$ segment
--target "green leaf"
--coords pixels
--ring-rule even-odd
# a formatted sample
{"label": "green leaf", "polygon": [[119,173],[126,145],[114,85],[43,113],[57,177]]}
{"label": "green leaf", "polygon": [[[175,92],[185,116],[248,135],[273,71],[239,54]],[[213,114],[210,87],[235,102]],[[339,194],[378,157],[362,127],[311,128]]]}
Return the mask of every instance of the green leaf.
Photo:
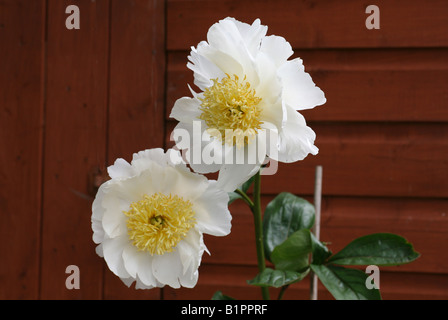
{"label": "green leaf", "polygon": [[309,255],[312,251],[310,231],[307,229],[302,229],[294,233],[281,244],[276,247],[273,251],[271,257],[276,269],[283,270],[302,272],[309,267]]}
{"label": "green leaf", "polygon": [[394,234],[386,233],[378,233],[361,237],[352,241],[344,248],[329,259],[329,262],[340,265],[370,265],[387,266],[403,264],[411,262],[419,257],[419,253],[415,252],[412,245],[406,241],[403,237]]}
{"label": "green leaf", "polygon": [[213,295],[211,300],[236,300],[233,298],[223,294],[221,291],[218,291],[213,294],[215,295]]}
{"label": "green leaf", "polygon": [[360,270],[354,269],[350,269],[331,265],[327,266],[323,265],[313,265],[312,263],[311,268],[322,283],[334,297],[336,300],[381,300],[381,296],[379,290],[374,288],[368,289],[366,285],[366,280],[369,276]]}
{"label": "green leaf", "polygon": [[271,261],[271,255],[275,247],[282,243],[293,233],[301,229],[309,229],[313,226],[315,214],[315,210],[313,205],[307,201],[290,193],[282,192],[267,205],[264,215],[263,224],[263,228],[265,255],[268,260]]}
{"label": "green leaf", "polygon": [[324,243],[323,243],[316,239],[316,237],[311,232],[311,237],[312,257],[312,263],[317,265],[325,263],[326,259],[331,256],[331,252]]}
{"label": "green leaf", "polygon": [[275,270],[270,268],[266,268],[263,272],[259,273],[254,279],[247,281],[247,283],[252,285],[264,287],[273,287],[277,288],[297,282],[302,280],[309,273],[309,269],[302,273],[284,270]]}

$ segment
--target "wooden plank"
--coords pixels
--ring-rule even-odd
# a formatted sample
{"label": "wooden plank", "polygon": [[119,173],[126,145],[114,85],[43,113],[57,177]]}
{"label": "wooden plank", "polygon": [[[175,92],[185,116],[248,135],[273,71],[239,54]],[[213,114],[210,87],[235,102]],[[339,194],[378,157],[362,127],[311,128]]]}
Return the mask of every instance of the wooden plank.
{"label": "wooden plank", "polygon": [[[110,84],[110,94],[108,148],[108,165],[112,164],[116,158],[124,158],[131,161],[133,153],[150,148],[164,148],[164,111],[165,57],[165,4],[163,0],[149,1],[112,1]],[[158,289],[148,290],[141,290],[129,289],[107,269],[105,274],[104,295],[105,299],[159,299],[162,291]]]}
{"label": "wooden plank", "polygon": [[[45,159],[44,176],[44,200],[42,239],[42,250],[41,299],[98,299],[102,297],[102,259],[95,254],[95,245],[92,240],[91,219],[91,209],[92,197],[88,193],[89,187],[88,180],[91,169],[105,164],[108,51],[109,1],[103,0],[94,2],[86,0],[77,1],[81,16],[80,30],[68,30],[65,26],[65,9],[73,1],[48,0],[47,86]],[[67,265],[77,265],[80,271],[80,290],[68,290],[64,284],[68,276],[65,272]]]}
{"label": "wooden plank", "polygon": [[0,147],[2,151],[0,158],[0,253],[2,261],[0,265],[0,299],[38,299],[39,273],[40,223],[42,180],[41,170],[42,164],[42,150],[43,130],[42,126],[43,106],[43,71],[45,20],[45,1],[1,0],[0,5],[0,84]]}
{"label": "wooden plank", "polygon": [[[252,279],[257,273],[257,268],[253,267],[210,265],[201,265],[199,273],[199,280],[197,286],[192,289],[181,288],[176,290],[170,288],[166,290],[165,298],[169,300],[209,300],[216,291],[222,291],[223,293],[239,300],[256,300],[261,298],[259,288],[247,284],[246,280]],[[448,297],[448,275],[437,275],[417,273],[399,273],[383,271],[380,270],[380,288],[383,300],[446,300]],[[286,292],[284,296],[284,300],[309,300],[309,281],[307,276],[303,281],[291,285]],[[335,300],[325,287],[319,281],[319,300]],[[278,289],[271,289],[271,299],[276,299],[279,291]]]}
{"label": "wooden plank", "polygon": [[[420,200],[412,199],[403,199],[340,197],[331,197],[325,196],[325,178],[323,188],[323,196],[321,212],[321,241],[328,242],[332,252],[337,252],[357,237],[380,232],[388,232],[401,235],[410,241],[421,255],[419,259],[412,263],[398,267],[383,268],[389,271],[402,272],[447,273],[448,267],[448,255],[444,250],[440,250],[439,244],[448,240],[448,216],[446,210],[448,202],[444,200],[424,199]],[[246,205],[241,201],[237,201],[229,207],[233,217],[231,234],[223,238],[205,236],[204,240],[209,250],[211,255],[204,254],[203,263],[212,264],[256,265],[256,252],[255,248],[252,215]],[[263,209],[273,197],[269,196],[263,196],[262,203]],[[312,202],[312,197],[305,198]],[[288,191],[287,187],[280,191]],[[265,180],[262,185],[266,185]]]}
{"label": "wooden plank", "polygon": [[320,2],[314,1],[298,1],[280,0],[258,1],[252,0],[248,1],[226,0],[228,1],[196,0],[169,0],[168,5],[167,26],[168,24],[167,44],[169,50],[184,50],[196,45],[200,40],[205,40],[208,28],[214,23],[226,17],[230,16],[247,23],[252,23],[256,18],[260,18],[262,23],[269,27],[268,33],[283,36],[296,48],[357,48],[364,47],[368,48],[385,47],[448,47],[448,3],[443,0],[434,0],[429,6],[420,0],[407,1],[403,0],[390,1],[379,0],[374,3],[380,8],[380,30],[367,30],[365,22],[369,15],[364,12],[368,4],[355,0],[341,2],[336,0]]}
{"label": "wooden plank", "polygon": [[[327,103],[323,106],[303,112],[309,121],[355,121],[448,122],[447,98],[448,94],[448,63],[446,57],[448,53],[447,49],[404,50],[398,49],[392,50],[303,50],[296,52],[295,56],[300,56],[304,61],[307,70],[312,76],[315,83],[325,92]],[[175,101],[182,96],[191,96],[188,84],[197,90],[193,83],[193,72],[186,67],[188,51],[172,52],[168,55],[167,88],[166,102],[168,118]]]}
{"label": "wooden plank", "polygon": [[[276,174],[271,176],[265,176],[265,185],[263,191],[267,194],[275,194],[285,189],[298,194],[311,195],[313,191],[314,179],[314,170],[316,165],[323,165],[326,173],[324,185],[326,195],[351,196],[446,198],[448,194],[447,168],[448,164],[448,127],[443,123],[423,123],[419,124],[399,123],[346,123],[311,122],[307,124],[317,133],[316,145],[320,150],[317,156],[310,155],[302,161],[290,164],[280,163]],[[169,136],[177,122],[170,120],[167,124],[167,146],[174,146]]]}
{"label": "wooden plank", "polygon": [[287,185],[291,191],[301,194],[312,194],[315,165],[323,165],[326,171],[325,184],[325,191],[327,195],[345,195],[368,196],[401,197],[421,197],[446,198],[448,194],[447,166],[448,162],[448,147],[447,143],[448,127],[444,124],[382,124],[368,123],[346,124],[311,123],[310,125],[317,134],[316,144],[320,151],[317,156],[311,156],[302,161],[291,164],[279,164],[279,171],[273,176],[267,176],[265,192],[270,193],[275,192]]}
{"label": "wooden plank", "polygon": [[421,254],[420,258],[409,264],[398,267],[383,267],[381,270],[434,273],[446,274],[448,269],[448,258],[438,244],[448,236],[448,218],[446,210],[447,204],[446,198],[442,200],[428,199],[380,199],[344,198],[330,198],[326,203],[325,214],[322,220],[322,232],[321,241],[330,242],[329,248],[334,252],[338,252],[352,240],[363,235],[380,232],[394,233],[403,236],[414,245],[415,250]]}

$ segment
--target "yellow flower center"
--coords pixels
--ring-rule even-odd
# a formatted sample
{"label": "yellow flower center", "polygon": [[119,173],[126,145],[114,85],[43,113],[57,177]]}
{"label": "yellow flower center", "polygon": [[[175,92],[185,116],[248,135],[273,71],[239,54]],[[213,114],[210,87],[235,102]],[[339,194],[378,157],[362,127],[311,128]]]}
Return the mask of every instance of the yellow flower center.
{"label": "yellow flower center", "polygon": [[185,200],[181,197],[156,193],[151,196],[145,195],[141,201],[134,202],[130,205],[131,209],[124,213],[128,218],[127,222],[128,234],[130,239],[139,251],[147,251],[151,254],[161,255],[167,252],[172,252],[178,243],[185,237],[187,233],[195,224],[195,214],[192,209],[193,205],[190,201]]}
{"label": "yellow flower center", "polygon": [[212,86],[204,90],[204,97],[200,99],[201,103],[200,109],[202,113],[199,118],[205,121],[208,128],[208,132],[213,136],[221,138],[223,142],[231,146],[236,145],[239,147],[249,143],[256,135],[261,124],[260,117],[261,109],[259,105],[262,99],[256,96],[255,90],[251,89],[250,85],[245,78],[241,82],[236,75],[232,77],[228,75],[219,82],[214,78]]}

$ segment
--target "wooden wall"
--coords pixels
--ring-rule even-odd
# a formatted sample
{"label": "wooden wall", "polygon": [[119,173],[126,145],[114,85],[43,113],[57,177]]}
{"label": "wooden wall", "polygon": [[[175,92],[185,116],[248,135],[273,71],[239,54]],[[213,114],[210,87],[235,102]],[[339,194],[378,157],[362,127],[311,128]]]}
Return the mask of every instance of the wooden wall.
{"label": "wooden wall", "polygon": [[[406,237],[422,255],[416,262],[400,267],[381,268],[381,290],[384,299],[448,299],[448,251],[443,249],[448,237],[448,2],[415,0],[375,1],[380,10],[380,30],[368,30],[365,25],[367,3],[360,1],[227,0],[223,1],[201,0],[0,0],[0,299],[209,299],[217,289],[238,299],[259,299],[259,290],[245,283],[257,273],[251,214],[242,203],[232,204],[233,221],[232,234],[224,238],[205,237],[212,256],[204,255],[198,284],[194,289],[137,291],[126,287],[107,268],[103,260],[95,254],[90,223],[93,183],[118,156],[130,160],[133,153],[146,148],[170,147],[169,134],[175,124],[168,116],[175,100],[189,94],[186,83],[193,84],[192,74],[186,67],[189,48],[205,38],[211,24],[228,15],[249,23],[258,18],[269,27],[268,34],[282,35],[290,41],[316,83],[325,92],[328,102],[323,106],[304,113],[310,126],[315,130],[320,153],[296,164],[280,165],[277,175],[263,178],[264,206],[278,192],[289,191],[312,200],[314,167],[322,164],[324,173],[321,239],[331,243],[330,248],[335,252],[356,237],[375,232],[394,232]],[[80,6],[81,30],[67,30],[65,8],[72,4]],[[78,265],[81,276],[81,290],[66,290],[67,265]],[[287,291],[285,299],[308,299],[308,283],[307,279]],[[319,298],[330,299],[330,295],[321,287]]]}

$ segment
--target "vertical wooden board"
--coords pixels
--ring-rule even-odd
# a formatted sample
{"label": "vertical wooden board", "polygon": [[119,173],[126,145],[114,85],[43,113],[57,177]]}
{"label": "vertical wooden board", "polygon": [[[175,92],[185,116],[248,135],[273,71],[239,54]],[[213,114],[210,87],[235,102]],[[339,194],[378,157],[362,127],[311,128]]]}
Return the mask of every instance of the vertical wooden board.
{"label": "vertical wooden board", "polygon": [[45,13],[45,1],[0,0],[0,146],[1,150],[0,163],[0,254],[2,263],[0,265],[0,299],[38,299],[39,241],[41,201],[42,131],[42,96],[43,75],[42,68],[44,48]]}
{"label": "vertical wooden board", "polygon": [[[92,240],[91,219],[91,209],[92,197],[88,194],[89,184],[89,173],[92,168],[104,165],[105,161],[106,130],[109,6],[109,1],[105,0],[91,1],[87,0],[71,1],[48,0],[48,11],[46,109],[46,120],[44,182],[41,275],[41,299],[99,299],[102,295],[102,260],[95,254],[95,245]],[[79,30],[68,30],[65,25],[65,20],[69,15],[65,13],[67,5],[75,4],[79,7],[81,22]],[[66,268],[69,264],[79,266],[80,276],[80,289],[67,290],[66,285]]]}
{"label": "vertical wooden board", "polygon": [[112,1],[111,30],[110,95],[108,161],[111,165],[115,159],[121,157],[130,160],[133,153],[144,149],[158,147],[163,148],[164,123],[165,58],[164,35],[164,0],[144,0],[142,1]]}
{"label": "vertical wooden board", "polygon": [[[130,161],[133,153],[150,148],[164,148],[164,140],[165,46],[165,0],[123,1],[111,1],[111,27],[110,76],[108,150],[107,164],[113,164],[116,158],[123,158]],[[149,290],[135,290],[133,285],[128,289],[108,268],[105,272],[104,299],[159,299],[161,290],[157,289]]]}

